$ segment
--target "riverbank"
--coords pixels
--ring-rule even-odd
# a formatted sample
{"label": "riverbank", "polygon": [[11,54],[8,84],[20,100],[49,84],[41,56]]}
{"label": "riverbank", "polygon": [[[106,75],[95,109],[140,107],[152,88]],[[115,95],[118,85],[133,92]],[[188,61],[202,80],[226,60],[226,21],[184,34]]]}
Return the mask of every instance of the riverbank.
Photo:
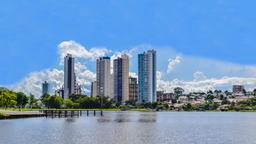
{"label": "riverbank", "polygon": [[23,118],[36,117],[40,117],[45,116],[45,114],[38,112],[41,110],[64,110],[81,111],[88,111],[86,110],[93,111],[114,111],[119,112],[117,111],[135,112],[224,112],[222,113],[229,112],[256,112],[256,110],[248,110],[236,111],[232,110],[228,111],[210,110],[204,111],[168,111],[157,111],[153,109],[131,109],[121,110],[117,108],[107,109],[98,109],[100,108],[94,109],[29,109],[25,108],[19,109],[12,108],[8,108],[6,109],[0,109],[0,119],[8,119]]}
{"label": "riverbank", "polygon": [[9,119],[22,118],[37,117],[42,117],[46,115],[43,113],[38,112],[40,111],[18,111],[4,110],[0,110],[0,119]]}
{"label": "riverbank", "polygon": [[1,113],[0,111],[0,119],[4,119],[8,118],[8,115],[4,113]]}

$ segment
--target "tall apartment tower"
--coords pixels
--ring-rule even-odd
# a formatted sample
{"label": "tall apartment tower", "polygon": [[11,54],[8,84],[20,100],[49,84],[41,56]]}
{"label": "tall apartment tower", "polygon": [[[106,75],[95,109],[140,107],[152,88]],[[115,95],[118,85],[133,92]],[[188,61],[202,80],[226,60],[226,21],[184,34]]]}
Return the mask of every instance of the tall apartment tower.
{"label": "tall apartment tower", "polygon": [[137,102],[138,100],[138,87],[137,78],[131,77],[129,77],[129,100],[132,101]]}
{"label": "tall apartment tower", "polygon": [[150,50],[148,51],[138,55],[138,85],[139,101],[140,103],[147,102],[156,102],[156,51],[154,50]]}
{"label": "tall apartment tower", "polygon": [[67,54],[65,57],[64,62],[64,99],[70,98],[69,97],[70,95],[75,93],[75,80],[74,63],[74,59],[71,54]]}
{"label": "tall apartment tower", "polygon": [[110,88],[110,57],[101,57],[97,59],[96,69],[96,73],[97,89],[97,94],[100,96],[106,96],[110,97],[110,91],[111,93]]}
{"label": "tall apartment tower", "polygon": [[97,81],[93,81],[91,84],[91,96],[94,96],[92,97],[97,96]]}
{"label": "tall apartment tower", "polygon": [[129,58],[126,54],[122,55],[116,59],[115,59],[113,64],[114,64],[113,70],[114,82],[114,99],[115,99],[117,103],[122,104],[129,100]]}
{"label": "tall apartment tower", "polygon": [[43,84],[42,82],[42,95],[47,94],[49,94],[49,84],[46,80]]}

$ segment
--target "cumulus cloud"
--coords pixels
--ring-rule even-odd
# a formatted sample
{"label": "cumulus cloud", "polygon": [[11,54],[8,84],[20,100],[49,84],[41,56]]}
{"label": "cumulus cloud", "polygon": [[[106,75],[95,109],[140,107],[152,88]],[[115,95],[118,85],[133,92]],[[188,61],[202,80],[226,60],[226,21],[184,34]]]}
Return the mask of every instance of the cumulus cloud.
{"label": "cumulus cloud", "polygon": [[50,87],[50,92],[53,93],[54,91],[55,90],[61,88],[62,84],[63,86],[63,81],[64,73],[62,70],[54,69],[48,69],[46,70],[39,71],[37,72],[33,72],[29,74],[29,75],[19,82],[18,83],[11,86],[9,87],[12,89],[16,91],[23,92],[27,94],[29,94],[31,93],[37,96],[40,96],[42,93],[42,82],[45,81],[49,82],[51,84]]}
{"label": "cumulus cloud", "polygon": [[122,55],[125,54],[129,56],[129,62],[131,62],[131,57],[132,59],[137,52],[137,47],[134,48],[128,49],[127,50],[119,51],[115,52],[111,57],[110,68],[111,66],[110,72],[111,70],[111,74],[113,74],[113,64],[114,66],[113,62],[115,58],[116,59]]}
{"label": "cumulus cloud", "polygon": [[80,58],[89,59],[93,60],[97,58],[105,55],[111,52],[111,51],[105,48],[92,48],[89,50],[80,44],[74,41],[70,40],[71,41],[64,41],[59,44],[58,47],[60,59],[60,64],[63,64],[64,58],[69,52],[70,55],[71,53],[73,57]]}
{"label": "cumulus cloud", "polygon": [[168,64],[167,73],[171,73],[171,72],[174,68],[174,66],[178,64],[182,61],[182,57],[181,56],[177,56],[173,59],[169,59],[168,61],[169,63]]}
{"label": "cumulus cloud", "polygon": [[217,79],[218,78],[204,79],[200,79],[191,81],[187,81],[175,79],[170,81],[159,79],[157,82],[157,89],[159,90],[163,90],[167,92],[173,92],[173,89],[176,87],[182,87],[185,91],[186,93],[193,92],[206,92],[209,90],[220,89],[225,88],[225,90],[231,90],[232,85],[236,84],[245,85],[248,90],[251,90],[255,88],[256,82],[256,78],[251,78],[233,77],[224,77]]}
{"label": "cumulus cloud", "polygon": [[207,80],[205,79],[207,79],[206,75],[202,72],[198,71],[193,74],[194,80],[195,81]]}
{"label": "cumulus cloud", "polygon": [[[58,46],[59,58],[61,66],[63,64],[63,60],[66,54],[72,54],[72,56],[76,58],[80,58],[81,59],[76,59],[75,64],[76,81],[82,86],[82,91],[86,93],[90,92],[90,86],[91,82],[95,80],[96,76],[96,74],[90,70],[84,65],[79,61],[82,60],[93,60],[97,58],[98,57],[103,56],[111,52],[105,48],[92,48],[88,51],[85,47],[74,41],[62,41]],[[58,69],[54,68],[55,69],[48,69],[35,72],[32,72],[19,82],[13,85],[9,86],[8,87],[16,91],[20,91],[29,94],[31,93],[36,95],[37,96],[41,96],[42,92],[42,83],[43,81],[47,81],[50,85],[50,94],[54,94],[55,90],[61,88],[63,85],[64,77],[64,73],[62,69]]]}
{"label": "cumulus cloud", "polygon": [[138,78],[138,77],[137,73],[133,72],[129,72],[129,76],[134,78]]}

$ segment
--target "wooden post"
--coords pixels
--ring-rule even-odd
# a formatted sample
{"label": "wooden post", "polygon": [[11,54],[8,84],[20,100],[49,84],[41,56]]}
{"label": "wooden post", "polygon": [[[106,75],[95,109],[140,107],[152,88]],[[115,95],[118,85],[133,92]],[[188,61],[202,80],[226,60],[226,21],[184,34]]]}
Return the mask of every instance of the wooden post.
{"label": "wooden post", "polygon": [[51,115],[53,119],[53,110],[51,110]]}
{"label": "wooden post", "polygon": [[72,112],[75,112],[71,110],[71,116],[72,118],[74,113]]}
{"label": "wooden post", "polygon": [[101,116],[103,116],[103,111],[101,109]]}
{"label": "wooden post", "polygon": [[96,116],[96,111],[94,109],[94,116]]}
{"label": "wooden post", "polygon": [[89,116],[89,111],[87,109],[87,116]]}

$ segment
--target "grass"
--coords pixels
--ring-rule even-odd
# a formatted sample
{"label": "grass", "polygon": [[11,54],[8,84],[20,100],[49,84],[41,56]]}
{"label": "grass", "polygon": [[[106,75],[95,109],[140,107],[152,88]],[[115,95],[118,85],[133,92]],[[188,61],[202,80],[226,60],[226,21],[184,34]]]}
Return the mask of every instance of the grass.
{"label": "grass", "polygon": [[7,109],[3,108],[0,108],[0,109],[4,110],[19,111],[29,111],[33,110],[31,111],[42,110],[93,110],[100,111],[98,110],[109,111],[120,111],[120,109],[116,108],[107,108],[109,109],[104,108],[100,109],[102,108],[96,108],[92,109],[94,108],[90,109],[58,109],[52,108],[48,109],[46,108],[40,109],[36,108],[38,109],[23,108],[19,109],[20,108],[5,108]]}
{"label": "grass", "polygon": [[1,113],[0,114],[0,119],[5,119],[9,116],[7,114]]}

